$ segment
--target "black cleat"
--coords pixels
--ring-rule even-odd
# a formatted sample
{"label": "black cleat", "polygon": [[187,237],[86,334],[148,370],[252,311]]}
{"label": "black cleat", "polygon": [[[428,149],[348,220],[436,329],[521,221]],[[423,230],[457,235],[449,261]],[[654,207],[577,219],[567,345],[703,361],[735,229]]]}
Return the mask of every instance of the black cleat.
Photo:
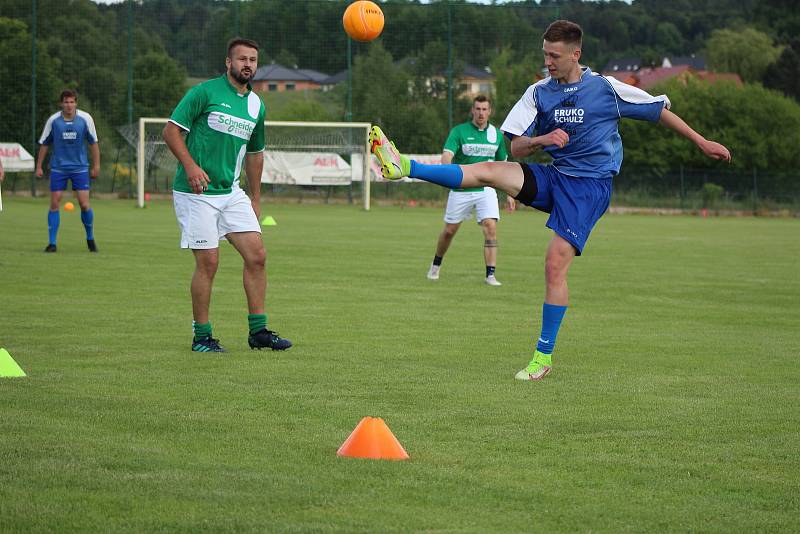
{"label": "black cleat", "polygon": [[219,339],[215,339],[208,335],[207,337],[196,340],[193,341],[191,350],[194,352],[227,352],[219,343]]}
{"label": "black cleat", "polygon": [[48,244],[46,248],[45,247],[44,252],[49,253],[53,253],[57,252],[57,248],[55,244]]}
{"label": "black cleat", "polygon": [[94,239],[90,240],[87,240],[87,246],[90,252],[96,253],[98,250]]}
{"label": "black cleat", "polygon": [[263,328],[262,330],[254,334],[250,334],[248,338],[248,342],[251,349],[256,349],[260,350],[266,348],[274,350],[285,350],[291,347],[292,343],[287,339],[282,338],[275,332]]}

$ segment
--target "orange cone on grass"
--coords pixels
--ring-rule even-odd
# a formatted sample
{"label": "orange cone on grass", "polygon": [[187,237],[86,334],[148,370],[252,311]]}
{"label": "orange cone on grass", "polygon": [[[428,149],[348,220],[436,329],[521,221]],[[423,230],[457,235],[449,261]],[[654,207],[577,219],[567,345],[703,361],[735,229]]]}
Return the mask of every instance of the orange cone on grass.
{"label": "orange cone on grass", "polygon": [[409,460],[409,456],[382,419],[371,417],[364,417],[337,451],[337,456],[376,459]]}

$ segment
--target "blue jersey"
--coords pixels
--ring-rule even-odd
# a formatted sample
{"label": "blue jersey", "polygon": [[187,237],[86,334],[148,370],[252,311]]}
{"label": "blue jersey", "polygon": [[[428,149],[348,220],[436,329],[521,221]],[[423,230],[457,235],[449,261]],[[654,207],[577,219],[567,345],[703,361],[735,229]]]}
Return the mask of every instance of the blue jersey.
{"label": "blue jersey", "polygon": [[55,113],[48,118],[39,141],[40,145],[53,145],[50,163],[51,170],[63,173],[69,173],[86,171],[90,168],[85,143],[94,144],[98,142],[95,125],[91,115],[80,110],[76,110],[76,115],[70,120],[65,120],[61,112]]}
{"label": "blue jersey", "polygon": [[558,128],[566,132],[570,139],[563,149],[553,145],[543,149],[553,157],[553,166],[561,173],[574,177],[609,179],[618,173],[623,159],[622,143],[618,130],[618,123],[621,118],[630,118],[655,122],[659,120],[663,107],[669,108],[670,102],[665,95],[654,97],[644,91],[621,82],[612,77],[606,77],[595,74],[587,67],[582,67],[582,75],[578,82],[571,84],[562,84],[549,76],[529,87],[512,109],[501,128],[511,138],[522,135],[532,137],[544,135]]}

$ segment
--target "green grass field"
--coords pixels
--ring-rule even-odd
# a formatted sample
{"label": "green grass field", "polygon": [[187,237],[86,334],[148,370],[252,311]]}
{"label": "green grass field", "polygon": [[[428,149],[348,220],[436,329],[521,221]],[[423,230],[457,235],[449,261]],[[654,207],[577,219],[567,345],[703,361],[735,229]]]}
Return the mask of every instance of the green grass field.
{"label": "green grass field", "polygon": [[[58,254],[46,256],[46,200],[6,197],[0,219],[0,341],[29,376],[0,380],[0,532],[250,531],[447,532],[796,531],[800,512],[800,369],[797,358],[800,353],[800,221],[788,219],[606,216],[570,272],[571,304],[560,334],[553,372],[541,383],[515,382],[514,373],[525,365],[538,330],[543,290],[543,255],[549,236],[544,215],[531,210],[503,216],[499,227],[501,288],[484,286],[480,232],[475,224],[465,225],[447,257],[438,283],[424,278],[441,224],[441,209],[378,207],[367,213],[353,206],[265,204],[279,225],[265,229],[270,279],[268,306],[271,327],[296,344],[286,353],[249,351],[246,339],[246,314],[239,256],[225,244],[211,304],[215,334],[230,352],[222,356],[189,352],[191,312],[188,285],[193,268],[192,254],[178,249],[178,232],[170,201],[159,201],[140,211],[129,201],[95,201],[98,256],[87,253],[78,212],[63,213]],[[363,416],[382,416],[412,458],[404,462],[338,458],[335,452]]]}

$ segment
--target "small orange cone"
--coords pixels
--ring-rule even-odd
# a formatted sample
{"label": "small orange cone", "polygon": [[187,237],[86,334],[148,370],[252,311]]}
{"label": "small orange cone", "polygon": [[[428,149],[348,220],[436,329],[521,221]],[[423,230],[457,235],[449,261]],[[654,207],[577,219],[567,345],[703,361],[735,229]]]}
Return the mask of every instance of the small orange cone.
{"label": "small orange cone", "polygon": [[382,418],[364,417],[337,451],[337,456],[376,459],[409,460],[409,456],[385,423]]}

